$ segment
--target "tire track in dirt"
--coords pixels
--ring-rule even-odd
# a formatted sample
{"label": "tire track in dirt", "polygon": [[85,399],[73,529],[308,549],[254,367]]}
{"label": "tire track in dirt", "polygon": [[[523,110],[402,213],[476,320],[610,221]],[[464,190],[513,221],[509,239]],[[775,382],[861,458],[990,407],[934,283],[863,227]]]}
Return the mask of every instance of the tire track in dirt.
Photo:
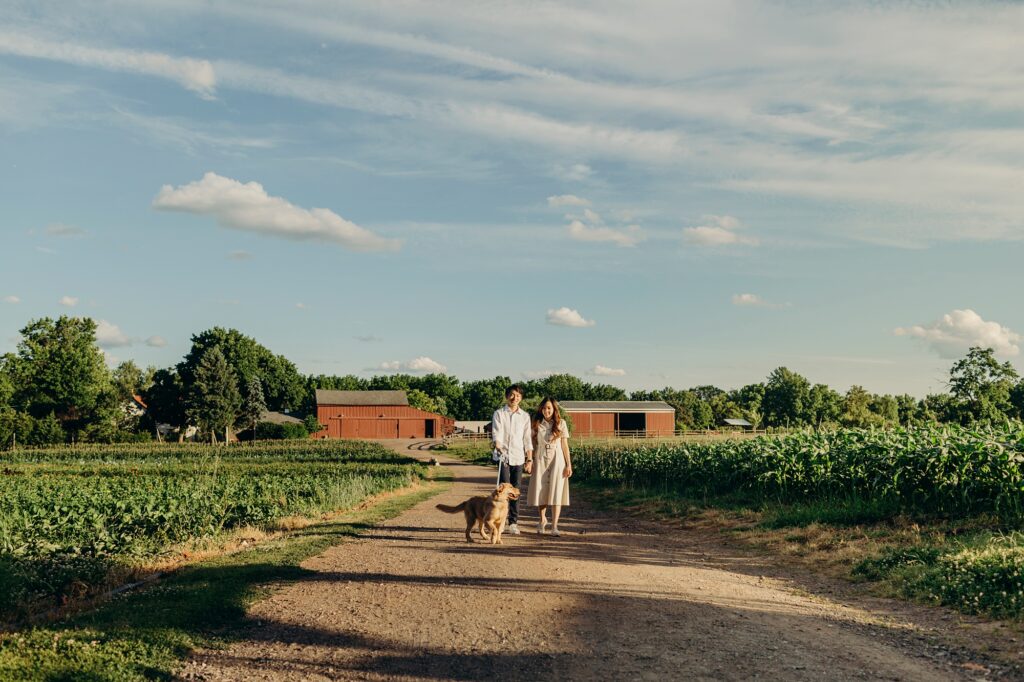
{"label": "tire track in dirt", "polygon": [[[880,624],[872,614],[793,591],[786,583],[759,574],[759,558],[742,555],[706,538],[681,531],[660,534],[630,520],[574,506],[566,510],[562,538],[536,535],[534,510],[525,507],[522,537],[505,536],[504,546],[464,543],[460,517],[435,510],[436,502],[455,503],[493,487],[494,470],[438,457],[456,475],[452,489],[303,564],[314,576],[286,586],[251,609],[242,640],[225,650],[197,652],[188,662],[180,677],[195,680],[596,680],[745,680],[749,679],[814,680],[830,679],[927,680],[967,679],[979,674],[890,637],[894,625]],[[395,442],[395,450],[423,458],[438,455]]]}

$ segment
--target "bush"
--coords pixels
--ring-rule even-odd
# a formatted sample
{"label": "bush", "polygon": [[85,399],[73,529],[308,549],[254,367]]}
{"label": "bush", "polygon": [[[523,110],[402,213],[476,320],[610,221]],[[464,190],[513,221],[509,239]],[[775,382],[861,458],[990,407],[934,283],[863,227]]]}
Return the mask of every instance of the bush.
{"label": "bush", "polygon": [[309,432],[304,424],[296,424],[292,423],[278,424],[267,422],[262,422],[257,425],[256,432],[256,440],[276,440],[299,439],[308,438]]}

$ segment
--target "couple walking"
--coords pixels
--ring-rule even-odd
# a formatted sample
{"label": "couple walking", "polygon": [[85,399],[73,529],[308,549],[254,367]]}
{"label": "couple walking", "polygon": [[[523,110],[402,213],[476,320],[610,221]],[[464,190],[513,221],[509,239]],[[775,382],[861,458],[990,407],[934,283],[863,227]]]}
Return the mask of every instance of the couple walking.
{"label": "couple walking", "polygon": [[[568,440],[569,434],[568,427],[560,417],[556,400],[546,396],[540,403],[532,418],[519,407],[523,397],[522,387],[513,384],[505,391],[506,405],[494,412],[492,419],[492,438],[495,447],[493,457],[500,465],[499,483],[507,482],[519,489],[523,472],[532,476],[526,503],[539,508],[538,533],[545,534],[547,525],[547,508],[551,508],[552,518],[551,535],[559,536],[558,524],[561,507],[570,505],[568,479],[572,474]],[[518,535],[518,500],[510,500],[507,526],[509,534]]]}

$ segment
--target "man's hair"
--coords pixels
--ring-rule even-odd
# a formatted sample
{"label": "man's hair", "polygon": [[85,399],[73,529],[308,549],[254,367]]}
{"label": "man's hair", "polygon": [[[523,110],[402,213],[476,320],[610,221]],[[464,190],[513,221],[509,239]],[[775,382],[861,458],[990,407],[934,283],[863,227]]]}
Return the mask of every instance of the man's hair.
{"label": "man's hair", "polygon": [[511,396],[513,392],[518,392],[522,398],[524,395],[524,391],[522,387],[518,384],[513,384],[505,390],[505,397],[507,398]]}

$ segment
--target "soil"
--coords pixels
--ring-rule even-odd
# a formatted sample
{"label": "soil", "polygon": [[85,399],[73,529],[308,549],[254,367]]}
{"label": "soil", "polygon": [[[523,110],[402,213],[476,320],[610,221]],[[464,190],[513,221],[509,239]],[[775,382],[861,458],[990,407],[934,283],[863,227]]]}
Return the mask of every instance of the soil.
{"label": "soil", "polygon": [[713,530],[673,528],[591,508],[574,498],[560,525],[561,537],[536,534],[536,510],[521,504],[520,536],[504,535],[504,545],[464,542],[462,514],[449,515],[434,508],[437,501],[452,504],[493,488],[496,471],[416,449],[416,444],[395,441],[394,449],[425,459],[436,457],[453,471],[455,481],[450,490],[303,564],[316,575],[283,587],[251,609],[240,640],[224,650],[199,651],[190,658],[179,677],[192,680],[753,680],[957,680],[1019,677],[1021,671],[991,651],[1021,648],[1008,633],[975,627],[949,611],[867,596],[846,584],[735,546]]}

